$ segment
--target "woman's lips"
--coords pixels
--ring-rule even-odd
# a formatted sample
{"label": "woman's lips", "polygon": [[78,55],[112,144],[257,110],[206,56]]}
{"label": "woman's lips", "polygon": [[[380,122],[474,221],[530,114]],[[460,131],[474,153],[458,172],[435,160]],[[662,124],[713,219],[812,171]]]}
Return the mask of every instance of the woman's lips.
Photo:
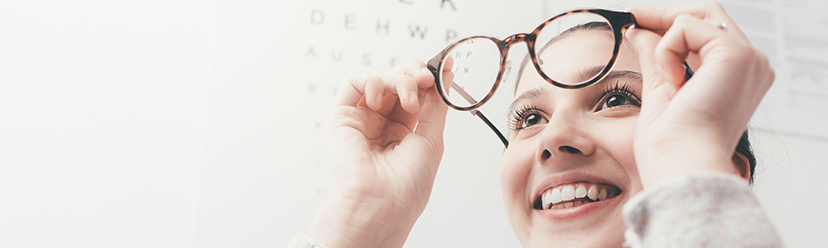
{"label": "woman's lips", "polygon": [[552,188],[560,186],[566,184],[571,184],[579,182],[587,182],[614,186],[617,188],[616,184],[604,178],[600,177],[590,174],[579,172],[571,172],[565,174],[553,176],[549,177],[544,180],[537,186],[535,191],[529,200],[530,204],[534,204],[534,200],[541,196],[546,190]]}
{"label": "woman's lips", "polygon": [[540,209],[558,209],[576,206],[586,203],[595,202],[611,198],[620,194],[621,190],[614,186],[605,184],[600,184],[588,182],[580,182],[576,183],[560,185],[553,188],[548,189],[537,198],[533,208]]}
{"label": "woman's lips", "polygon": [[535,212],[542,217],[547,219],[554,220],[559,220],[576,218],[587,215],[594,212],[605,208],[609,206],[618,204],[623,197],[623,191],[619,195],[599,201],[587,203],[578,206],[574,206],[566,208],[556,209],[555,208],[542,210],[540,209],[535,209]]}
{"label": "woman's lips", "polygon": [[608,180],[594,175],[578,172],[573,172],[550,177],[541,182],[538,186],[534,194],[530,204],[541,216],[551,219],[564,219],[577,217],[605,207],[619,201],[620,197],[623,193],[621,189]]}

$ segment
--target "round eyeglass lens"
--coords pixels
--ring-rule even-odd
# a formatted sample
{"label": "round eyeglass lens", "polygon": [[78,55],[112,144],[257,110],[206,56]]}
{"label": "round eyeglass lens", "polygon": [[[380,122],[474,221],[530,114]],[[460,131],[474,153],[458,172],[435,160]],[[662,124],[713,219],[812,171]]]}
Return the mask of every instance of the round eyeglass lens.
{"label": "round eyeglass lens", "polygon": [[591,80],[600,74],[612,60],[615,43],[614,33],[610,24],[603,16],[591,13],[571,13],[559,17],[551,21],[540,30],[534,44],[534,51],[537,62],[541,69],[541,73],[556,82],[566,85],[579,85]]}
{"label": "round eyeglass lens", "polygon": [[467,108],[472,106],[483,100],[495,86],[500,68],[501,57],[500,50],[495,42],[487,38],[477,37],[462,40],[448,50],[443,57],[440,74],[441,82],[440,86],[444,96],[450,104],[460,108]]}

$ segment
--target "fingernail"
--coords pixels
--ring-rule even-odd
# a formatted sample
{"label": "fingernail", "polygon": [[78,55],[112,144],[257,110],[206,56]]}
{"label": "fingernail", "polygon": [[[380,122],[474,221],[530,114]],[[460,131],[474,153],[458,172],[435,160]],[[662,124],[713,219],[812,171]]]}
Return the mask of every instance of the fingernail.
{"label": "fingernail", "polygon": [[377,105],[377,106],[381,107],[382,105],[382,94],[377,94],[375,100],[377,101],[375,101]]}
{"label": "fingernail", "polygon": [[427,67],[423,67],[422,66],[421,71],[424,75],[431,75],[431,71],[426,68]]}
{"label": "fingernail", "polygon": [[415,91],[411,91],[410,93],[409,91],[409,98],[408,100],[412,103],[416,103],[417,97],[417,93]]}
{"label": "fingernail", "polygon": [[628,28],[625,33],[625,37],[630,41],[632,42],[633,38],[636,34],[636,29],[634,28]]}

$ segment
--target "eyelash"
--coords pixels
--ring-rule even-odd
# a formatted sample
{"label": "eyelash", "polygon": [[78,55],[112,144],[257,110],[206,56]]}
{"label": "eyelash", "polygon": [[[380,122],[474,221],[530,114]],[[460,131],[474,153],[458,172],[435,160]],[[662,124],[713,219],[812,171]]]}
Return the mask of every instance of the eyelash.
{"label": "eyelash", "polygon": [[520,107],[516,108],[513,112],[510,119],[509,123],[509,127],[513,130],[521,130],[524,128],[519,126],[523,120],[527,115],[537,113],[541,113],[545,114],[546,113],[533,105],[520,105]]}
{"label": "eyelash", "polygon": [[601,96],[597,102],[598,104],[595,109],[598,110],[601,108],[609,96],[617,94],[623,95],[625,97],[635,105],[640,107],[641,103],[641,99],[637,95],[633,89],[631,89],[629,85],[625,83],[621,83],[617,80],[614,84],[608,85],[602,91],[600,95]]}
{"label": "eyelash", "polygon": [[[640,106],[641,100],[630,87],[628,84],[623,84],[617,81],[613,84],[609,85],[603,89],[597,102],[596,111],[603,106],[608,97],[614,95],[619,94],[625,97],[635,105]],[[546,114],[546,112],[538,108],[534,105],[521,105],[514,109],[509,122],[509,127],[513,130],[518,131],[524,129],[521,125],[524,118],[531,114]]]}

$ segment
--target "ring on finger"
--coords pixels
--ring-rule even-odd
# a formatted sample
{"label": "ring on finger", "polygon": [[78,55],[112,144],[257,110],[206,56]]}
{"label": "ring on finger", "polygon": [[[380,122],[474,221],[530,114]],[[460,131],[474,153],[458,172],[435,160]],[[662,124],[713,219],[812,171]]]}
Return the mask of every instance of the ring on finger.
{"label": "ring on finger", "polygon": [[726,23],[725,22],[721,22],[723,23],[718,24],[717,27],[718,28],[725,32],[728,32],[728,27]]}

